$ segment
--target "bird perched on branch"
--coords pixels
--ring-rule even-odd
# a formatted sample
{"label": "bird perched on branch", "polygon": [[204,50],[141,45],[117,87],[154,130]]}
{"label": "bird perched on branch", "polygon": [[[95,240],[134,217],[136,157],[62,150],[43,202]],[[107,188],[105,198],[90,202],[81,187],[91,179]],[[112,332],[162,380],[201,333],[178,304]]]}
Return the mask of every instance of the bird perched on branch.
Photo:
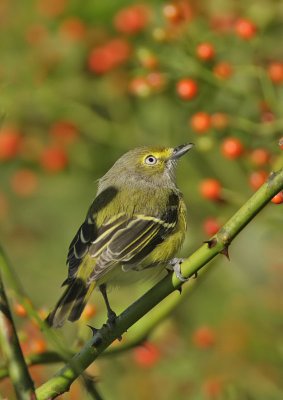
{"label": "bird perched on branch", "polygon": [[144,269],[157,267],[166,268],[170,263],[178,278],[183,280],[178,259],[172,259],[183,243],[186,229],[186,209],[181,193],[176,185],[175,170],[178,159],[185,154],[192,148],[193,144],[187,144],[172,148],[143,147],[134,149],[123,155],[99,181],[97,196],[90,207],[85,220],[79,229],[70,245],[67,260],[68,268],[68,276],[61,286],[66,286],[65,291],[46,320],[51,326],[58,327],[62,326],[66,320],[75,321],[79,318],[94,288],[99,288],[104,298],[107,309],[109,323],[114,323],[116,315],[110,306],[107,295],[107,285],[118,282],[128,274],[134,274],[138,277]]}

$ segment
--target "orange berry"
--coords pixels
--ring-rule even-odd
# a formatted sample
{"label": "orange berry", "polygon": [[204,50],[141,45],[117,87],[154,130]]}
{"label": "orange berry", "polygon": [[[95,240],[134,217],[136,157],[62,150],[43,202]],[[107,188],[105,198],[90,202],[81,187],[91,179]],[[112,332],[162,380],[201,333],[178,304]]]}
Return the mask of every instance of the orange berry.
{"label": "orange berry", "polygon": [[154,53],[153,53],[147,49],[143,48],[142,48],[137,51],[137,56],[139,60],[139,61],[144,68],[152,70],[152,69],[156,69],[159,63],[157,58]]}
{"label": "orange berry", "polygon": [[137,96],[142,97],[146,97],[150,95],[151,94],[151,90],[150,85],[147,79],[143,76],[139,76],[132,79],[129,83],[129,92]]}
{"label": "orange berry", "polygon": [[91,318],[97,314],[97,307],[90,303],[87,303],[82,313],[82,319],[87,320],[91,319]]}
{"label": "orange berry", "polygon": [[133,356],[134,360],[138,365],[146,368],[155,365],[159,360],[161,356],[159,348],[154,344],[149,342],[147,342],[142,345],[137,347],[133,350]]}
{"label": "orange berry", "polygon": [[268,67],[267,72],[269,77],[275,84],[279,84],[283,82],[283,63],[281,62],[272,62]]}
{"label": "orange berry", "polygon": [[78,138],[78,130],[76,126],[71,122],[69,121],[62,120],[55,122],[50,128],[50,132],[49,130],[50,135],[54,138],[57,143],[60,144],[66,145],[75,142]]}
{"label": "orange berry", "polygon": [[283,138],[282,136],[279,140],[278,144],[281,150],[282,149],[283,151]]}
{"label": "orange berry", "polygon": [[178,4],[174,3],[167,3],[163,8],[163,14],[166,19],[170,22],[174,24],[179,23],[181,20],[182,22],[182,11]]}
{"label": "orange berry", "polygon": [[234,27],[235,18],[231,15],[214,15],[216,16],[212,16],[210,21],[212,29],[216,30],[217,32],[224,33],[229,33],[233,31]]}
{"label": "orange berry", "polygon": [[44,39],[46,39],[48,35],[48,32],[46,28],[42,25],[38,24],[34,24],[29,26],[25,34],[25,38],[27,42],[31,45],[36,45],[42,43]]}
{"label": "orange berry", "polygon": [[198,112],[191,117],[191,125],[194,130],[198,133],[201,134],[206,132],[210,129],[211,125],[211,119],[210,115],[205,112]]}
{"label": "orange berry", "polygon": [[58,147],[48,147],[46,148],[45,148],[41,155],[40,160],[41,165],[46,171],[53,172],[57,172],[62,170],[65,169],[68,164],[68,157],[65,151],[62,149]]}
{"label": "orange berry", "polygon": [[213,69],[213,72],[216,77],[220,79],[227,79],[232,75],[233,71],[233,69],[230,63],[225,61],[223,61],[216,64]]}
{"label": "orange berry", "polygon": [[257,29],[254,23],[251,20],[241,18],[237,20],[235,26],[235,31],[238,36],[245,40],[249,40],[255,36]]}
{"label": "orange berry", "polygon": [[205,219],[203,223],[203,229],[205,234],[209,236],[213,236],[214,235],[219,231],[220,227],[220,225],[217,219],[212,217],[209,217]]}
{"label": "orange berry", "polygon": [[223,385],[220,379],[216,378],[211,378],[205,380],[202,386],[202,389],[205,395],[209,399],[218,399],[222,392],[223,386]]}
{"label": "orange berry", "polygon": [[39,317],[43,320],[45,320],[48,315],[49,314],[47,309],[45,308],[40,308],[38,311],[38,313]]}
{"label": "orange berry", "polygon": [[86,36],[86,32],[87,32],[86,26],[83,21],[79,18],[75,17],[71,17],[64,20],[63,21],[60,26],[60,33],[67,39],[71,41],[77,41],[81,40]]}
{"label": "orange berry", "polygon": [[15,172],[11,178],[11,186],[14,192],[18,195],[24,197],[28,197],[32,195],[37,190],[38,186],[38,179],[37,174],[33,171],[29,169],[23,168]]}
{"label": "orange berry", "polygon": [[178,1],[167,3],[163,8],[163,14],[167,21],[172,24],[177,25],[184,22],[187,22],[192,19],[193,15],[193,11],[190,3],[186,0],[176,0]]}
{"label": "orange berry", "polygon": [[235,159],[239,157],[243,154],[244,150],[244,147],[241,141],[237,138],[231,137],[227,137],[223,142],[221,147],[221,151],[224,157],[225,157],[229,159]]}
{"label": "orange berry", "polygon": [[259,149],[255,149],[251,152],[250,157],[253,164],[257,166],[261,166],[266,164],[269,162],[270,158],[270,154],[266,149],[262,148],[257,148]]}
{"label": "orange berry", "polygon": [[165,75],[157,71],[153,72],[150,72],[146,77],[146,79],[151,88],[157,91],[163,88],[166,84],[166,80]]}
{"label": "orange berry", "polygon": [[32,338],[30,344],[30,352],[32,353],[39,354],[45,352],[47,348],[47,345],[45,340],[41,338]]}
{"label": "orange berry", "polygon": [[91,72],[98,74],[103,74],[112,70],[123,64],[129,57],[131,52],[131,48],[129,44],[125,39],[116,38],[109,41],[103,45],[94,48],[90,53],[88,59],[88,66]]}
{"label": "orange berry", "polygon": [[283,191],[280,192],[276,195],[273,197],[271,201],[275,204],[279,204],[283,203]]}
{"label": "orange berry", "polygon": [[39,12],[43,15],[47,17],[56,17],[64,12],[65,9],[67,5],[67,0],[38,0],[38,4],[37,4]]}
{"label": "orange berry", "polygon": [[15,129],[6,127],[7,128],[2,128],[0,131],[0,161],[5,161],[10,160],[16,157],[19,153],[21,149],[22,141],[22,135],[16,130]]}
{"label": "orange berry", "polygon": [[220,182],[215,179],[209,178],[202,181],[201,181],[199,189],[200,189],[200,192],[203,197],[203,198],[211,200],[219,200],[221,197],[221,190],[222,188]]}
{"label": "orange berry", "polygon": [[150,12],[148,7],[144,5],[140,4],[135,4],[137,5],[132,5],[125,8],[121,10],[115,15],[114,20],[114,25],[117,30],[122,33],[133,35],[138,33],[143,30],[147,25],[149,21]]}
{"label": "orange berry", "polygon": [[267,172],[263,170],[259,170],[259,171],[252,172],[249,177],[249,183],[252,189],[256,190],[265,183],[268,177],[268,173]]}
{"label": "orange berry", "polygon": [[13,306],[14,313],[18,316],[23,318],[24,317],[28,316],[27,315],[26,309],[24,307],[21,303],[15,303]]}
{"label": "orange berry", "polygon": [[197,46],[196,53],[199,59],[203,60],[204,61],[208,61],[214,58],[215,54],[215,52],[214,48],[212,44],[207,42],[203,42],[205,43],[202,43]]}
{"label": "orange berry", "polygon": [[194,98],[197,95],[198,91],[198,86],[196,81],[192,79],[188,78],[184,78],[177,82],[176,89],[178,96],[183,100],[190,100]]}
{"label": "orange berry", "polygon": [[212,347],[215,343],[215,333],[212,328],[211,328],[207,326],[202,326],[195,330],[192,339],[196,347],[201,348],[207,348]]}
{"label": "orange berry", "polygon": [[219,112],[211,115],[211,124],[214,128],[218,130],[222,130],[226,128],[227,127],[229,123],[229,119],[228,115],[224,113]]}

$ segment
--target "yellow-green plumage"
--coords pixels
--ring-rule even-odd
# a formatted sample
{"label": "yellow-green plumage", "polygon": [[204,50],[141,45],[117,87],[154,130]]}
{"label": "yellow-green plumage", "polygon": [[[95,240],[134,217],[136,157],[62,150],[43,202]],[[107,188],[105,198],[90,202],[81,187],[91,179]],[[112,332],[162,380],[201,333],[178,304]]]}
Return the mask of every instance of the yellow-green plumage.
{"label": "yellow-green plumage", "polygon": [[48,317],[49,325],[60,326],[68,319],[73,322],[79,318],[91,293],[96,286],[103,288],[107,284],[117,282],[127,274],[138,274],[142,270],[160,265],[166,265],[173,257],[182,245],[186,229],[186,208],[181,194],[176,186],[174,173],[177,159],[188,151],[193,145],[185,145],[174,148],[153,148],[145,147],[132,150],[121,157],[99,182],[98,193],[87,214],[86,219],[79,229],[70,246],[67,263],[69,268],[68,278],[64,283],[67,287],[52,313]]}

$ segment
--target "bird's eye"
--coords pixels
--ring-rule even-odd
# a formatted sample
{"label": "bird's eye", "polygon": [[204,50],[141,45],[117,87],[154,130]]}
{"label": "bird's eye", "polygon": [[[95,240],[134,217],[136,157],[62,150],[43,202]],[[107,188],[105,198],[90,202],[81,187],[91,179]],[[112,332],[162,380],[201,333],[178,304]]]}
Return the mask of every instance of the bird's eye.
{"label": "bird's eye", "polygon": [[147,165],[152,165],[156,164],[157,160],[157,158],[152,155],[150,155],[146,157],[145,162]]}

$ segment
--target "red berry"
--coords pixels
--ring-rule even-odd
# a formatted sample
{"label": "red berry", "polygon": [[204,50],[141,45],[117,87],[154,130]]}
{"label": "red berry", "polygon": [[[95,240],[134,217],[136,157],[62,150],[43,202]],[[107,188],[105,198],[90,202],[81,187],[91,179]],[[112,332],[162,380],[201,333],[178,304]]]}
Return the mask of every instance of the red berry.
{"label": "red berry", "polygon": [[198,91],[198,86],[195,80],[188,78],[184,78],[177,82],[177,84],[176,89],[177,93],[182,100],[190,100],[194,98],[197,95]]}
{"label": "red berry", "polygon": [[278,144],[281,150],[282,149],[283,151],[283,138],[282,136],[279,140]]}
{"label": "red berry", "polygon": [[31,45],[36,45],[42,43],[44,39],[46,39],[48,36],[48,32],[46,27],[42,25],[38,24],[32,24],[34,25],[29,25],[25,33],[25,38],[28,44],[29,43]]}
{"label": "red berry", "polygon": [[225,157],[229,159],[235,159],[239,157],[243,154],[244,150],[244,146],[238,138],[230,137],[224,140],[221,147],[221,151],[224,156]]}
{"label": "red berry", "polygon": [[133,355],[135,362],[139,365],[143,367],[148,367],[152,366],[158,362],[161,356],[160,351],[156,345],[152,343],[146,342],[148,343],[145,343],[141,346],[136,347],[133,351]]}
{"label": "red berry", "polygon": [[114,18],[114,25],[117,30],[122,33],[133,35],[138,33],[144,29],[147,25],[149,21],[149,9],[145,5],[137,4],[123,9],[118,12]]}
{"label": "red berry", "polygon": [[137,96],[142,97],[146,97],[150,95],[151,94],[151,90],[150,85],[147,79],[143,76],[139,76],[132,79],[129,83],[129,92]]}
{"label": "red berry", "polygon": [[206,132],[210,129],[211,125],[211,119],[210,115],[205,112],[198,112],[191,117],[191,125],[194,130],[198,133],[201,134]]}
{"label": "red berry", "polygon": [[160,90],[165,86],[166,82],[165,75],[157,71],[153,72],[150,72],[146,77],[146,79],[151,88],[158,92]]}
{"label": "red berry", "polygon": [[283,63],[281,62],[272,62],[268,67],[267,71],[268,75],[272,81],[276,84],[279,84],[283,82]]}
{"label": "red berry", "polygon": [[30,352],[32,353],[39,354],[45,352],[47,348],[47,345],[45,340],[41,338],[35,338],[31,340],[30,345]]}
{"label": "red berry", "polygon": [[192,338],[196,347],[201,348],[208,348],[214,345],[215,343],[215,333],[212,328],[211,328],[207,326],[205,326],[198,328],[194,333]]}
{"label": "red berry", "polygon": [[276,195],[273,197],[271,201],[275,204],[279,204],[283,203],[283,191],[280,192]]}
{"label": "red berry", "polygon": [[27,316],[27,314],[26,310],[22,304],[20,303],[15,303],[13,306],[13,308],[14,312],[17,316],[22,318]]}
{"label": "red berry", "polygon": [[211,115],[211,124],[214,128],[218,130],[222,130],[226,128],[227,127],[229,122],[229,118],[227,114],[218,112]]}
{"label": "red berry", "polygon": [[28,197],[32,195],[37,190],[38,186],[38,179],[37,174],[33,171],[29,169],[25,169],[23,168],[15,172],[11,178],[11,186],[14,192],[18,195],[24,197]]}
{"label": "red berry", "polygon": [[263,170],[259,170],[259,171],[252,172],[249,177],[249,183],[252,189],[256,190],[265,183],[268,177],[268,173],[267,172]]}
{"label": "red berry", "polygon": [[240,37],[245,40],[248,40],[254,37],[256,33],[257,29],[254,23],[251,21],[247,19],[241,19],[243,18],[236,20],[235,28],[236,34]]}
{"label": "red berry", "polygon": [[233,31],[234,27],[235,18],[231,15],[217,15],[219,14],[212,16],[210,21],[212,29],[216,30],[217,32],[224,33],[229,33]]}
{"label": "red berry", "polygon": [[130,56],[131,50],[129,43],[123,39],[117,38],[109,41],[105,44],[101,46],[95,47],[91,52],[88,59],[88,64],[90,71],[94,72],[97,74],[103,74],[110,71],[119,66],[123,64]]}
{"label": "red berry", "polygon": [[163,14],[168,21],[174,24],[176,24],[182,21],[182,13],[181,9],[178,5],[177,3],[167,3],[163,8]]}
{"label": "red berry", "polygon": [[66,19],[61,23],[60,28],[60,33],[67,39],[71,41],[77,41],[82,40],[86,35],[86,31],[87,33],[86,27],[83,21],[80,19],[76,17],[71,17]]}
{"label": "red berry", "polygon": [[168,22],[174,25],[178,25],[181,23],[187,22],[191,20],[193,16],[193,11],[190,2],[187,0],[176,0],[178,1],[171,2],[167,4],[163,7],[163,14],[165,18],[166,18]]}
{"label": "red berry", "polygon": [[220,225],[217,219],[212,217],[209,217],[205,219],[203,223],[203,229],[205,234],[209,236],[213,236],[214,235],[219,231],[220,227]]}
{"label": "red berry", "polygon": [[257,166],[261,166],[266,164],[269,162],[270,158],[270,154],[267,150],[262,148],[257,148],[259,149],[255,149],[251,152],[250,157],[253,164]]}
{"label": "red berry", "polygon": [[213,200],[219,200],[221,197],[221,190],[222,188],[220,183],[218,180],[209,178],[204,180],[200,183],[200,192],[202,196],[206,199]]}
{"label": "red berry", "polygon": [[205,398],[210,399],[217,399],[221,396],[223,389],[223,385],[220,379],[218,378],[209,378],[204,381],[202,387],[203,393],[204,391]]}
{"label": "red berry", "polygon": [[199,59],[203,60],[204,61],[208,61],[214,58],[215,54],[215,51],[213,46],[211,43],[205,42],[206,43],[202,43],[197,46],[196,53]]}
{"label": "red berry", "polygon": [[67,0],[38,0],[37,5],[38,9],[41,14],[47,17],[56,17],[63,13],[67,5]]}
{"label": "red berry", "polygon": [[140,62],[143,67],[150,70],[153,70],[157,68],[159,63],[157,58],[154,53],[153,53],[147,49],[142,48],[138,50],[137,55]]}
{"label": "red berry", "polygon": [[22,142],[22,135],[16,130],[12,128],[5,128],[1,129],[0,134],[0,161],[4,161],[9,160],[14,158],[18,155],[21,148]]}
{"label": "red berry", "polygon": [[82,313],[81,318],[86,321],[90,319],[97,314],[97,309],[93,304],[89,303],[87,303]]}
{"label": "red berry", "polygon": [[41,155],[40,162],[42,166],[46,171],[53,172],[58,172],[64,169],[65,169],[68,164],[68,157],[65,151],[62,149],[58,147],[49,147],[45,149],[44,150]]}
{"label": "red berry", "polygon": [[51,127],[49,132],[50,134],[55,140],[58,144],[61,144],[66,145],[72,143],[76,141],[78,137],[78,130],[77,128],[72,122],[64,120],[62,120],[54,123]]}
{"label": "red berry", "polygon": [[213,72],[216,77],[220,79],[227,79],[232,75],[233,71],[233,69],[230,63],[225,61],[223,61],[216,64],[213,69]]}

